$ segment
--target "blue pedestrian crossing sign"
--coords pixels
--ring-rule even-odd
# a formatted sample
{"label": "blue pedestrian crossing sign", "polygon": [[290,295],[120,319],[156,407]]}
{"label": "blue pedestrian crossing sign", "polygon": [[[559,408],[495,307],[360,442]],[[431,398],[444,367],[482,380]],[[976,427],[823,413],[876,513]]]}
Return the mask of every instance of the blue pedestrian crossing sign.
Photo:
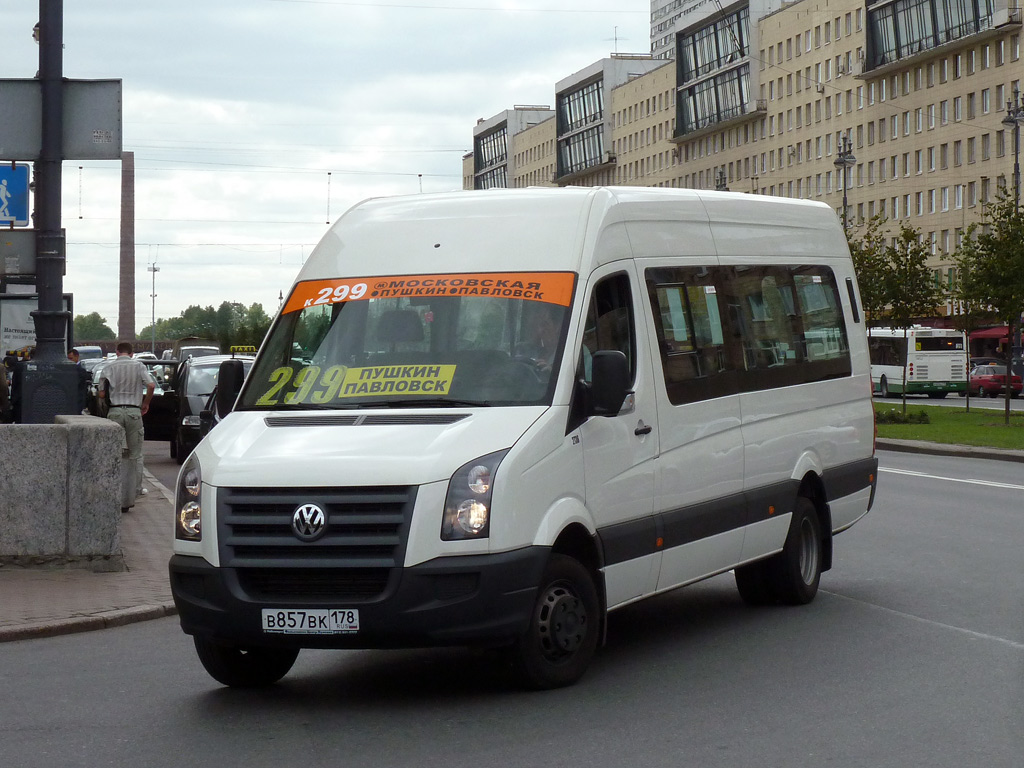
{"label": "blue pedestrian crossing sign", "polygon": [[24,163],[15,163],[7,161],[0,161],[0,226],[29,226],[29,165]]}

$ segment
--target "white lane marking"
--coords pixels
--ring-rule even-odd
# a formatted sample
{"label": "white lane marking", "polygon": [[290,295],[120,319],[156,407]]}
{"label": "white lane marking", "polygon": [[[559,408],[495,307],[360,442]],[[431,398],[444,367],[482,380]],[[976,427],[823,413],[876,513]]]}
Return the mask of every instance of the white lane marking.
{"label": "white lane marking", "polygon": [[993,488],[997,488],[1013,490],[1024,490],[1024,485],[1003,483],[974,479],[964,479],[939,476],[920,472],[879,467],[879,472],[918,477],[926,479],[941,480],[956,483],[979,485]]}
{"label": "white lane marking", "polygon": [[1018,642],[1005,638],[983,633],[910,614],[856,598],[825,590],[819,590],[826,594],[853,602],[897,616],[910,619],[918,622],[943,629],[952,630],[979,639],[993,641],[1017,650],[1024,650],[1024,643]]}

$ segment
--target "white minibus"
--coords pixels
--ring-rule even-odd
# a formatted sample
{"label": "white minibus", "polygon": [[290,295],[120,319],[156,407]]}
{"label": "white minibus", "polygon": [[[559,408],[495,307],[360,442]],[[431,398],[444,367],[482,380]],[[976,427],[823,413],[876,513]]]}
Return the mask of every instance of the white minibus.
{"label": "white minibus", "polygon": [[382,648],[459,645],[504,649],[530,687],[553,688],[579,680],[604,639],[610,610],[733,569],[740,597],[749,604],[805,604],[814,598],[821,573],[832,566],[833,539],[872,507],[877,467],[865,326],[849,252],[835,212],[821,203],[741,194],[633,187],[499,190],[369,200],[353,207],[330,228],[300,271],[245,380],[235,360],[220,369],[217,408],[223,419],[186,460],[177,480],[171,584],[180,619],[208,673],[227,686],[266,685],[287,674],[301,648]]}

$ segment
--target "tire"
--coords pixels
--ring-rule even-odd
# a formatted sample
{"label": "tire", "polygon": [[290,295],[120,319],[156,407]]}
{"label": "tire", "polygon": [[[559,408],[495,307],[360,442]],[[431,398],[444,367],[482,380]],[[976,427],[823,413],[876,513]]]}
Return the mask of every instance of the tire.
{"label": "tire", "polygon": [[818,589],[822,565],[823,546],[821,527],[815,506],[807,497],[799,496],[796,501],[790,528],[782,552],[764,560],[735,569],[736,582],[741,598],[750,605],[784,604],[789,605],[803,605],[812,601]]}
{"label": "tire", "polygon": [[880,382],[880,396],[884,398],[890,397],[887,380],[886,377],[882,376]]}
{"label": "tire", "polygon": [[176,431],[172,441],[174,443],[175,447],[173,454],[172,454],[178,464],[182,465],[188,456],[190,452],[181,439],[179,432]]}
{"label": "tire", "polygon": [[736,568],[734,574],[737,588],[742,600],[750,606],[761,606],[773,604],[777,601],[770,584],[770,577],[765,568],[765,560]]}
{"label": "tire", "polygon": [[927,394],[930,399],[943,399],[947,396],[947,392],[935,392]]}
{"label": "tire", "polygon": [[178,454],[177,449],[177,440],[175,434],[169,442],[169,454],[171,459],[176,459]]}
{"label": "tire", "polygon": [[525,685],[534,689],[549,689],[570,685],[580,679],[590,664],[597,648],[600,632],[600,604],[593,576],[580,562],[566,555],[552,554],[542,579],[528,630],[513,648],[513,658],[518,673]]}
{"label": "tire", "polygon": [[251,688],[268,686],[276,682],[286,675],[293,665],[299,653],[297,649],[243,648],[218,644],[206,638],[195,636],[194,641],[197,654],[206,671],[217,681],[227,686]]}

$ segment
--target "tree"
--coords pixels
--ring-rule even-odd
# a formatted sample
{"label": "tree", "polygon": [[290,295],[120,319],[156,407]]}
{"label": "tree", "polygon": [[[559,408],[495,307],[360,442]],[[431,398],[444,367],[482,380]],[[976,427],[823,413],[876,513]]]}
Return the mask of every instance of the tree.
{"label": "tree", "polygon": [[[984,214],[984,226],[979,234],[972,233],[973,244],[965,257],[965,265],[968,269],[964,282],[964,294],[980,305],[990,307],[997,318],[1007,325],[1009,342],[1007,375],[1010,376],[1014,343],[1019,327],[1019,320],[1024,304],[1024,214],[1004,189],[995,201],[989,204]],[[1004,412],[1004,423],[1008,426],[1010,422],[1010,388],[1007,387]]]}
{"label": "tree", "polygon": [[[889,309],[889,317],[893,328],[903,328],[906,345],[906,331],[915,318],[933,315],[942,294],[934,283],[932,273],[926,264],[931,251],[922,241],[919,230],[902,223],[894,242],[886,248],[887,264],[885,283]],[[904,414],[906,411],[906,365],[904,365],[902,403]]]}
{"label": "tree", "polygon": [[869,334],[870,329],[884,312],[888,304],[888,297],[886,285],[887,263],[887,250],[883,228],[887,222],[883,215],[876,215],[867,222],[863,236],[858,238],[848,238],[849,245],[859,288],[861,301]]}
{"label": "tree", "polygon": [[73,322],[73,335],[75,340],[99,341],[106,340],[113,340],[117,337],[114,332],[107,324],[105,319],[97,311],[87,315],[76,315]]}
{"label": "tree", "polygon": [[[968,340],[972,332],[995,319],[986,301],[979,300],[975,283],[975,265],[979,257],[977,235],[978,224],[972,223],[968,228],[952,256],[956,271],[955,279],[948,289],[948,294],[953,304],[952,323],[955,328],[964,332]],[[970,363],[970,350],[968,342],[964,351],[965,369],[969,379]],[[966,393],[966,411],[970,410],[970,391],[968,385]]]}

